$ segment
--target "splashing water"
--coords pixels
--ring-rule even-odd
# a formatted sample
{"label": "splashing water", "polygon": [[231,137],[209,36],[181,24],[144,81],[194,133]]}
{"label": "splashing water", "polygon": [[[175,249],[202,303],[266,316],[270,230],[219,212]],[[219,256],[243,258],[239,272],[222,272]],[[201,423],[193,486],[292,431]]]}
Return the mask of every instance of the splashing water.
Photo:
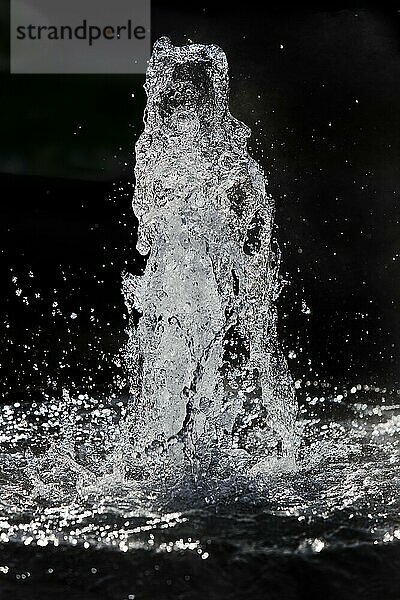
{"label": "splashing water", "polygon": [[[121,493],[134,495],[136,505],[152,507],[157,499],[167,503],[179,495],[192,497],[192,485],[215,487],[211,496],[231,487],[232,481],[295,468],[298,441],[294,387],[277,340],[275,301],[279,292],[279,251],[272,248],[273,201],[266,192],[264,174],[247,152],[248,128],[230,115],[228,108],[228,77],[226,56],[218,47],[195,45],[175,47],[165,38],[156,43],[145,82],[148,96],[144,131],[136,146],[136,184],[133,207],[139,219],[138,248],[148,261],[142,276],[124,275],[123,289],[129,313],[140,317],[137,325],[131,324],[124,362],[131,382],[131,398],[103,411],[85,415],[85,396],[73,401],[67,393],[52,405],[58,427],[46,426],[55,435],[36,438],[34,445],[25,450],[19,468],[31,497],[53,501],[75,496],[85,497]],[[14,457],[6,456],[7,465],[14,464]]]}
{"label": "splashing water", "polygon": [[[328,548],[394,545],[400,538],[400,392],[352,382],[347,390],[321,381],[321,398],[316,383],[296,381],[302,408],[297,422],[294,388],[277,340],[275,303],[279,290],[279,251],[272,241],[273,203],[265,188],[265,177],[247,152],[248,129],[229,114],[227,65],[224,53],[215,46],[193,45],[177,48],[164,38],[156,44],[147,75],[148,101],[144,129],[136,148],[136,187],[133,206],[139,221],[138,249],[148,260],[142,276],[124,276],[124,295],[132,319],[124,360],[131,384],[131,395],[106,398],[68,395],[38,403],[27,400],[0,407],[0,543],[4,551],[0,575],[10,581],[43,575],[43,563],[52,577],[57,559],[60,579],[74,575],[90,590],[93,565],[100,554],[90,555],[91,548],[131,553],[123,586],[118,569],[108,569],[96,584],[108,598],[133,598],[132,589],[163,591],[174,559],[184,575],[217,582],[222,597],[249,598],[248,586],[241,596],[235,581],[238,565],[250,564],[251,574],[260,563],[259,585],[276,570],[275,556],[322,556]],[[62,545],[90,556],[64,566],[65,554],[58,558],[53,548]],[[184,582],[180,598],[207,597],[200,580],[199,596]],[[28,545],[41,550],[29,554],[30,573],[26,572]],[[205,578],[197,576],[204,561],[208,564]],[[149,584],[146,573],[155,573]]]}
{"label": "splashing water", "polygon": [[144,131],[136,146],[136,189],[133,206],[139,221],[138,249],[148,256],[145,273],[141,276],[126,275],[124,288],[128,309],[141,312],[138,328],[132,327],[127,357],[135,396],[132,412],[131,432],[139,458],[155,445],[158,449],[174,445],[174,460],[187,460],[203,473],[218,471],[222,476],[228,467],[259,470],[270,455],[293,461],[294,425],[296,407],[292,382],[277,342],[275,300],[279,292],[279,255],[272,250],[273,201],[266,192],[263,172],[247,152],[248,128],[232,117],[228,109],[228,77],[226,56],[218,47],[195,45],[175,47],[165,38],[155,45],[148,71],[146,87],[148,98]]}

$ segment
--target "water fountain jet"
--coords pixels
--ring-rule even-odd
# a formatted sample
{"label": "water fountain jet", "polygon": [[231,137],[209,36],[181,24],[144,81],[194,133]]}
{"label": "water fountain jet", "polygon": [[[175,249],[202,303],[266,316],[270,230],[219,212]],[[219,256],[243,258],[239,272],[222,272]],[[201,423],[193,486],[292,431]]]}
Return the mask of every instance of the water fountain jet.
{"label": "water fountain jet", "polygon": [[139,324],[130,327],[126,358],[134,398],[128,428],[139,462],[147,463],[150,457],[166,451],[198,473],[226,472],[229,467],[260,470],[267,460],[293,457],[296,408],[293,384],[278,342],[276,328],[276,301],[279,291],[279,252],[272,247],[273,200],[266,190],[264,173],[247,152],[250,129],[231,115],[228,106],[229,81],[226,56],[219,47],[194,44],[177,48],[165,37],[155,44],[145,84],[148,99],[145,114],[145,128],[136,145],[135,190],[133,208],[139,222],[137,250],[148,258],[144,275],[125,275],[124,290],[128,312],[140,314]]}

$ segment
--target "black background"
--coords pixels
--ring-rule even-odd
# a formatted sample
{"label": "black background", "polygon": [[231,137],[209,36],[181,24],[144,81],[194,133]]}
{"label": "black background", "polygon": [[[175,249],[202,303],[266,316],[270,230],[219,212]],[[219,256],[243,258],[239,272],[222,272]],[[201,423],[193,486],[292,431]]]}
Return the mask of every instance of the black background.
{"label": "black background", "polygon": [[[280,332],[285,351],[297,354],[288,362],[295,379],[327,381],[335,385],[371,384],[398,388],[400,272],[399,202],[400,92],[400,8],[326,6],[297,8],[260,6],[252,1],[238,6],[225,2],[152,2],[152,38],[168,35],[176,45],[190,41],[219,44],[227,53],[231,75],[231,112],[253,129],[250,151],[265,169],[276,204],[276,234],[282,250],[282,275],[289,282],[280,298]],[[40,397],[43,391],[58,393],[63,388],[113,390],[122,372],[113,360],[125,342],[126,317],[121,290],[121,271],[138,272],[142,265],[135,250],[136,221],[131,209],[135,142],[140,134],[145,103],[144,76],[16,75],[8,74],[8,9],[1,4],[0,207],[0,330],[1,396],[5,402]]]}

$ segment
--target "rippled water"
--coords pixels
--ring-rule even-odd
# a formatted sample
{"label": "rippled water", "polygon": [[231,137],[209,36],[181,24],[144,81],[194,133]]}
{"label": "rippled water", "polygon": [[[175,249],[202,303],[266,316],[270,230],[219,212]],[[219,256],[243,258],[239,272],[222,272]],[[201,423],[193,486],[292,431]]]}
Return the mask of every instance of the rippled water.
{"label": "rippled water", "polygon": [[[349,549],[395,547],[400,536],[399,459],[400,396],[395,392],[354,385],[346,395],[323,388],[313,388],[315,397],[307,396],[303,411],[304,434],[297,469],[282,471],[282,465],[262,477],[230,474],[226,479],[189,480],[174,487],[160,475],[149,489],[125,477],[116,482],[115,475],[96,474],[96,468],[107,451],[103,436],[118,432],[116,422],[128,401],[124,398],[103,402],[85,396],[77,400],[76,428],[72,443],[67,447],[65,437],[68,426],[47,457],[52,456],[59,465],[57,478],[49,462],[47,482],[43,462],[35,469],[32,454],[41,456],[51,433],[57,437],[68,398],[41,404],[2,407],[0,419],[2,476],[0,539],[5,550],[1,576],[11,582],[33,581],[45,576],[46,585],[70,580],[70,547],[82,558],[73,567],[76,577],[82,570],[89,579],[74,583],[73,588],[89,591],[93,581],[92,569],[105,569],[113,582],[117,574],[107,566],[109,561],[124,570],[127,562],[133,567],[115,589],[108,590],[106,582],[95,578],[106,598],[127,598],[129,593],[144,597],[170,589],[187,597],[196,597],[196,590],[214,589],[216,594],[234,594],[231,568],[240,570],[239,580],[246,579],[261,559],[267,561],[260,572],[273,576],[271,559],[313,561],[312,557]],[[200,563],[206,562],[214,579],[206,584],[199,575],[204,568]],[[351,555],[345,563],[351,574],[353,560]],[[91,456],[85,456],[84,449],[90,440]],[[190,586],[185,576],[199,578]],[[266,582],[260,579],[261,591]],[[65,554],[54,554],[56,548]]]}

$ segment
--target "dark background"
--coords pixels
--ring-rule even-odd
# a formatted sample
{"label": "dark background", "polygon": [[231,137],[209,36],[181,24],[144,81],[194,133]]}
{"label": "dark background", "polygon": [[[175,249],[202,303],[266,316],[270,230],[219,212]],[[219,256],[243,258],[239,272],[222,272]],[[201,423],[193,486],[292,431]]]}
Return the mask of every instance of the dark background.
{"label": "dark background", "polygon": [[[219,44],[227,53],[231,74],[231,112],[252,127],[251,152],[268,174],[270,191],[276,200],[276,234],[282,250],[282,275],[288,282],[280,300],[280,332],[285,351],[297,354],[288,361],[295,379],[328,382],[339,387],[361,383],[394,389],[399,386],[400,218],[399,194],[400,166],[400,8],[322,6],[263,8],[251,0],[238,7],[226,2],[152,2],[152,39],[167,35],[176,45],[190,41]],[[62,388],[108,392],[121,384],[122,372],[114,360],[125,341],[126,316],[121,291],[121,273],[125,268],[137,273],[141,265],[135,250],[136,221],[131,209],[135,142],[141,131],[145,103],[144,76],[16,75],[8,74],[8,7],[1,4],[0,203],[0,393],[4,402],[41,397],[43,392],[58,394]]]}

